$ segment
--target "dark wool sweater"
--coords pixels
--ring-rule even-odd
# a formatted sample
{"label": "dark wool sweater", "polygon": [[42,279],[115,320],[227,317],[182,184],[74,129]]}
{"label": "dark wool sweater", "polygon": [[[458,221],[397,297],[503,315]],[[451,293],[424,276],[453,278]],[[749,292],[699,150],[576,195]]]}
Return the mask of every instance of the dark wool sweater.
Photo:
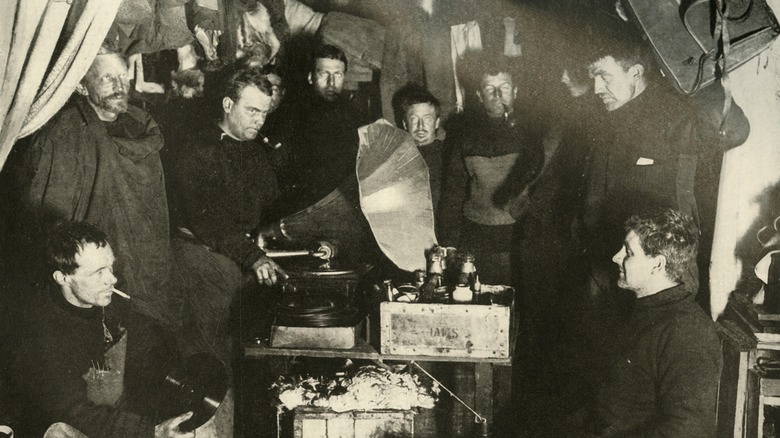
{"label": "dark wool sweater", "polygon": [[185,225],[204,243],[218,252],[225,255],[244,268],[250,268],[264,253],[246,236],[271,215],[271,210],[280,195],[277,179],[267,155],[267,149],[255,141],[237,141],[226,134],[215,124],[194,135],[180,155],[176,167],[176,181]]}
{"label": "dark wool sweater", "polygon": [[714,436],[716,424],[716,411],[718,384],[722,367],[722,357],[719,339],[713,322],[695,302],[693,296],[683,284],[652,295],[638,299],[633,312],[624,330],[618,333],[615,353],[612,358],[609,379],[599,394],[598,413],[601,420],[620,436],[641,437],[672,437],[689,438]]}
{"label": "dark wool sweater", "polygon": [[[609,259],[625,235],[623,223],[629,216],[650,208],[673,208],[698,219],[703,238],[699,240],[706,245],[712,238],[721,162],[723,151],[743,144],[749,133],[749,122],[736,102],[732,105],[725,128],[726,135],[719,134],[724,94],[719,86],[708,87],[692,98],[686,98],[656,84],[651,84],[641,94],[620,108],[607,114],[589,158],[582,217],[589,249],[594,260]],[[700,254],[709,254],[707,247],[700,249]]]}
{"label": "dark wool sweater", "polygon": [[315,95],[301,102],[297,110],[298,118],[292,140],[292,165],[295,170],[294,180],[296,202],[297,208],[304,208],[322,199],[348,179],[356,180],[356,160],[359,143],[357,128],[363,124],[364,120],[353,108],[350,102],[343,97],[334,102],[328,102]]}
{"label": "dark wool sweater", "polygon": [[444,244],[457,246],[461,236],[461,222],[464,217],[477,224],[489,226],[511,225],[515,223],[518,204],[522,203],[524,188],[531,182],[543,165],[544,153],[540,142],[536,141],[521,121],[508,122],[502,118],[490,118],[482,111],[478,114],[463,117],[463,122],[448,138],[452,152],[445,175],[440,204],[439,237]]}
{"label": "dark wool sweater", "polygon": [[[28,424],[30,436],[41,436],[46,428],[55,422],[66,422],[91,438],[112,437],[154,437],[154,423],[153,418],[132,413],[122,408],[95,405],[88,398],[87,383],[82,377],[94,363],[103,366],[106,345],[102,321],[103,313],[101,308],[79,308],[67,303],[56,286],[47,291],[38,293],[30,300],[12,333],[11,376],[26,405],[32,424]],[[114,337],[118,338],[117,324],[109,317],[106,322]],[[126,366],[124,383],[125,391],[134,386],[139,386],[139,382],[128,381],[128,371]]]}

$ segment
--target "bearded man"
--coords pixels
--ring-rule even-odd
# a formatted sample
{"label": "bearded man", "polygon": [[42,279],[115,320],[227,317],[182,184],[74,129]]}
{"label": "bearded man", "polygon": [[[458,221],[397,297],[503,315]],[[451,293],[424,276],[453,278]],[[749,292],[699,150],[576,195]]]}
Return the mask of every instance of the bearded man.
{"label": "bearded man", "polygon": [[162,166],[158,155],[164,141],[157,123],[143,110],[128,104],[130,86],[127,61],[123,56],[103,46],[76,90],[78,94],[33,138],[32,145],[25,152],[19,183],[22,200],[29,213],[20,217],[34,217],[40,229],[33,228],[26,238],[35,243],[52,221],[87,221],[99,227],[113,238],[117,261],[115,269],[121,282],[116,286],[132,295],[133,310],[167,324],[179,318],[171,312],[170,301],[173,297],[167,286],[170,268],[169,220]]}

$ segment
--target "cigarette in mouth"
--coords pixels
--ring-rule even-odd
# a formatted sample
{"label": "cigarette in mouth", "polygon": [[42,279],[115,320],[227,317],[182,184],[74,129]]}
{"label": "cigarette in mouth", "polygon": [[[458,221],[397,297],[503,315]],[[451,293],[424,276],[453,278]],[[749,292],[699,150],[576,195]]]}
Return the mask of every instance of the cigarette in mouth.
{"label": "cigarette in mouth", "polygon": [[129,300],[131,297],[127,294],[115,288],[112,288],[112,291],[116,294],[124,298]]}

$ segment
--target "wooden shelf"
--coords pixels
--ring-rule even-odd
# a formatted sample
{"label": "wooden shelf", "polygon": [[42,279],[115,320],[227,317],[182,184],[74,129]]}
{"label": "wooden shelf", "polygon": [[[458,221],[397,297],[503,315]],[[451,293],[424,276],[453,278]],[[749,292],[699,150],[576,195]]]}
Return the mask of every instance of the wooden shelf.
{"label": "wooden shelf", "polygon": [[271,348],[266,342],[260,341],[251,344],[247,344],[244,348],[244,358],[256,358],[268,356],[299,356],[333,358],[346,358],[357,359],[411,361],[488,363],[490,364],[511,366],[511,359],[480,358],[466,357],[448,357],[413,355],[401,355],[381,354],[372,346],[364,340],[359,340],[354,348],[348,349],[313,349],[291,348]]}

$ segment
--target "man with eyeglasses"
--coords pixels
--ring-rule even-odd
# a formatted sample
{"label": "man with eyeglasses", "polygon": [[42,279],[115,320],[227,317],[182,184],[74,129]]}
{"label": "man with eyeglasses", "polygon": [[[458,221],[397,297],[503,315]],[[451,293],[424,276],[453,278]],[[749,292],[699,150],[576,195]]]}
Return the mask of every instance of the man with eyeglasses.
{"label": "man with eyeglasses", "polygon": [[344,89],[347,67],[347,58],[340,48],[330,45],[323,45],[314,50],[308,81],[311,86],[310,92],[299,104],[296,112],[298,116],[292,138],[292,168],[297,170],[294,176],[294,189],[295,207],[304,207],[320,200],[340,185],[348,175],[354,177],[359,138],[356,129],[367,121],[365,115],[361,115],[356,111]]}
{"label": "man with eyeglasses", "polygon": [[541,143],[533,137],[515,107],[518,89],[508,58],[472,51],[463,61],[465,74],[463,80],[468,95],[476,97],[474,101],[468,101],[462,123],[458,123],[451,136],[452,156],[445,176],[440,211],[440,239],[447,246],[451,245],[474,254],[478,263],[481,283],[512,285],[512,240],[514,225],[524,211],[525,188],[533,180],[543,164],[543,154]]}

